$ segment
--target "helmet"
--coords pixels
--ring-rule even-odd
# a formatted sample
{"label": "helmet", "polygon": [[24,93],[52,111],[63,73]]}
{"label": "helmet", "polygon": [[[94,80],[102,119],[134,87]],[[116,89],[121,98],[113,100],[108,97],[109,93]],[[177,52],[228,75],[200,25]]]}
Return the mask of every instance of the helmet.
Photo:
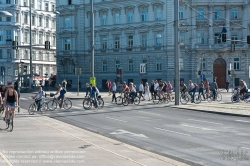
{"label": "helmet", "polygon": [[131,81],[129,84],[133,85],[133,83]]}
{"label": "helmet", "polygon": [[123,83],[124,84],[126,84],[125,80]]}

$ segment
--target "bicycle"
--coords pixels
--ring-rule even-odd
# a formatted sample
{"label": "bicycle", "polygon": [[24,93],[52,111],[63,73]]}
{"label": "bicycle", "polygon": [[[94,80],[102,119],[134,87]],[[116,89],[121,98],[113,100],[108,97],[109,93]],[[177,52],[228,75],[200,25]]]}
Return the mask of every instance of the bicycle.
{"label": "bicycle", "polygon": [[122,105],[122,102],[125,94],[121,92],[119,96],[117,96],[116,101],[117,106],[118,105]]}
{"label": "bicycle", "polygon": [[158,89],[157,94],[156,93],[153,97],[153,103],[155,104],[162,103],[163,102],[167,104],[167,102],[168,104],[170,100],[167,98],[170,97],[166,95],[168,94],[161,95],[159,90]]}
{"label": "bicycle", "polygon": [[4,107],[1,103],[0,106],[0,118],[4,112]]}
{"label": "bicycle", "polygon": [[[51,93],[50,92],[50,97],[55,97],[47,103],[48,109],[52,111],[53,111],[57,108],[58,104],[60,107],[61,101],[62,100],[58,100],[55,96],[55,94]],[[71,100],[65,97],[64,98],[61,108],[63,106],[64,109],[67,110],[71,108],[72,107],[72,103]]]}
{"label": "bicycle", "polygon": [[239,90],[235,90],[237,91],[233,92],[233,94],[231,98],[231,101],[234,103],[238,102],[243,101],[247,103],[250,102],[250,93],[246,93],[242,96],[241,94],[240,96],[240,91]]}
{"label": "bicycle", "polygon": [[13,107],[8,106],[5,108],[9,108],[9,112],[7,116],[6,118],[5,116],[6,127],[6,131],[9,127],[11,133],[12,130],[13,132],[14,125],[13,124],[14,116],[12,116],[12,112],[11,108]]}
{"label": "bicycle", "polygon": [[[92,109],[90,108],[94,105],[95,107],[95,102],[93,98],[89,96],[87,96],[83,101],[83,106],[85,110],[87,110]],[[100,94],[98,97],[97,95],[98,108],[103,108],[104,104],[104,100],[102,98]]]}
{"label": "bicycle", "polygon": [[[36,103],[38,103],[40,99],[35,99],[36,100],[29,106],[28,111],[30,115],[32,115],[36,112],[46,113],[45,112],[47,111],[48,107],[47,102],[43,102],[41,106],[41,109],[39,110],[37,110],[38,104]],[[31,97],[33,99],[35,98]]]}
{"label": "bicycle", "polygon": [[137,94],[136,92],[135,94],[134,100],[132,103],[132,97],[128,94],[123,97],[125,98],[122,98],[122,103],[125,107],[126,106],[131,103],[132,104],[139,105],[140,101],[140,99]]}
{"label": "bicycle", "polygon": [[208,102],[211,102],[215,100],[219,102],[222,100],[222,96],[220,92],[223,90],[219,91],[221,90],[215,90],[216,97],[214,100],[214,96],[212,91],[210,89],[210,93],[208,95],[208,99],[207,97]]}
{"label": "bicycle", "polygon": [[[192,97],[190,93],[194,93],[192,92],[189,93],[189,92],[186,91],[186,92],[180,94],[180,101],[182,104],[186,104],[193,99],[192,98]],[[199,94],[195,94],[194,97],[194,102],[195,104],[199,104],[201,101],[201,97],[200,99]]]}

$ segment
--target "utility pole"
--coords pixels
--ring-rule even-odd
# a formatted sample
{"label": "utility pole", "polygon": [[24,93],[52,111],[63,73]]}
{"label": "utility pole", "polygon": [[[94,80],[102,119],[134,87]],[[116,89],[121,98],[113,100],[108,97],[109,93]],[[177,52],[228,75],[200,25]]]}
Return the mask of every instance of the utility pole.
{"label": "utility pole", "polygon": [[30,48],[30,74],[29,87],[29,91],[31,91],[31,89],[33,82],[33,74],[32,65],[33,67],[32,62],[32,18],[31,3],[32,3],[31,0],[29,2],[29,14],[30,20],[29,18],[30,24],[29,29],[30,39],[30,43],[29,48],[30,46],[29,50]]}
{"label": "utility pole", "polygon": [[179,101],[180,85],[180,80],[179,63],[179,50],[180,52],[179,47],[179,0],[174,0],[174,17],[175,25],[174,30],[175,38],[174,36],[175,40],[175,105],[179,105]]}
{"label": "utility pole", "polygon": [[[90,81],[90,83],[95,84],[96,81],[95,80],[94,74],[94,10],[93,1],[95,0],[91,0],[91,77]],[[94,80],[94,81],[91,81],[92,80]]]}

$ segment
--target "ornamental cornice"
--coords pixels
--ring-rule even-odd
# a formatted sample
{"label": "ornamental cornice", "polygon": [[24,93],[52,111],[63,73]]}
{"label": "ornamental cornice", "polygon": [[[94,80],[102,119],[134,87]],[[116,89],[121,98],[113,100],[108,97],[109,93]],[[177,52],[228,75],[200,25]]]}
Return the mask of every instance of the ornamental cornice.
{"label": "ornamental cornice", "polygon": [[151,4],[153,7],[153,11],[158,8],[164,9],[163,8],[164,2],[160,1],[154,1],[156,2],[152,2]]}
{"label": "ornamental cornice", "polygon": [[112,14],[113,16],[116,12],[117,13],[121,14],[121,9],[123,8],[119,7],[113,7],[115,8],[111,8]]}
{"label": "ornamental cornice", "polygon": [[130,11],[132,11],[134,14],[134,10],[135,6],[133,5],[127,5],[129,6],[124,6],[125,14]]}
{"label": "ornamental cornice", "polygon": [[107,14],[108,16],[108,10],[110,9],[106,8],[103,8],[98,10],[99,16],[99,17],[103,14]]}
{"label": "ornamental cornice", "polygon": [[149,4],[145,3],[141,3],[143,4],[140,4],[136,7],[138,7],[138,11],[141,12],[143,10],[147,10],[148,11]]}

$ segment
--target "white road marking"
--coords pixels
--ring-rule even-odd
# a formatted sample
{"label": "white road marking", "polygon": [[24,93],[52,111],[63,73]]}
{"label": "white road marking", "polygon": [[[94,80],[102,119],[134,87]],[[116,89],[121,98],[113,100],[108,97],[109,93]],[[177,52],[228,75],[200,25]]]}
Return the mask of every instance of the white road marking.
{"label": "white road marking", "polygon": [[143,111],[139,111],[137,112],[148,113],[149,114],[161,116],[161,114],[154,113]]}
{"label": "white road marking", "polygon": [[7,164],[9,166],[13,166],[11,163],[4,154],[0,151],[0,155]]}
{"label": "white road marking", "polygon": [[240,148],[245,149],[249,149],[250,151],[250,148],[242,147]]}
{"label": "white road marking", "polygon": [[250,121],[239,120],[235,120],[235,121],[247,123],[250,123]]}
{"label": "white road marking", "polygon": [[32,98],[20,98],[20,100],[30,100]]}
{"label": "white road marking", "polygon": [[164,131],[173,133],[178,134],[189,136],[191,136],[191,135],[183,133],[173,131],[160,128],[154,127],[155,129]]}
{"label": "white road marking", "polygon": [[121,130],[116,130],[116,132],[109,133],[115,135],[123,134],[127,134],[131,135],[135,137],[138,137],[149,138],[143,134],[138,134],[134,133],[124,130],[123,130],[119,129]]}
{"label": "white road marking", "polygon": [[60,112],[55,114],[61,114],[59,115],[63,114],[67,114],[64,112]]}
{"label": "white road marking", "polygon": [[218,130],[207,128],[194,126],[184,124],[180,124],[183,126],[193,128],[204,130],[211,131],[218,131]]}
{"label": "white road marking", "polygon": [[107,117],[105,118],[110,119],[123,122],[128,122],[123,120],[122,120],[110,117]]}
{"label": "white road marking", "polygon": [[214,124],[223,125],[222,123],[218,123],[206,121],[197,120],[193,119],[187,119],[191,121],[196,121],[201,122]]}

